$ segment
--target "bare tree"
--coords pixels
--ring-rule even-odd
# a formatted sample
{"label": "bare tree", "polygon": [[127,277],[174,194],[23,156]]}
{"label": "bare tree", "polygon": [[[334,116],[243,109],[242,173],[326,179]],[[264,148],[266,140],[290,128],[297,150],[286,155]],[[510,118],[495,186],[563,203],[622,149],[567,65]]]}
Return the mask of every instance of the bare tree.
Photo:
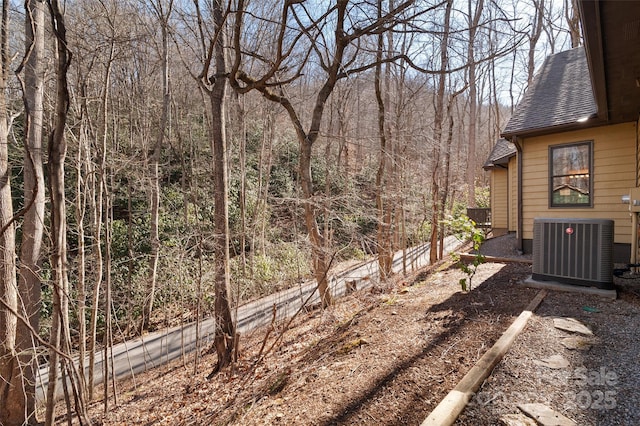
{"label": "bare tree", "polygon": [[578,0],[564,0],[564,6],[565,16],[567,21],[571,44],[572,49],[581,45],[581,40],[580,21],[578,9]]}
{"label": "bare tree", "polygon": [[99,99],[98,133],[94,155],[96,165],[91,176],[91,186],[90,209],[92,221],[92,230],[95,243],[92,251],[94,262],[93,268],[94,272],[94,281],[91,299],[92,309],[90,314],[89,331],[89,399],[93,399],[95,372],[95,359],[97,344],[97,333],[100,296],[104,279],[104,257],[102,245],[104,218],[104,206],[107,159],[108,117],[109,92],[115,50],[114,25],[106,14],[111,32],[111,37],[108,43],[107,55],[104,74]]}
{"label": "bare tree", "polygon": [[18,327],[18,345],[28,378],[25,382],[27,401],[27,412],[35,414],[35,370],[38,364],[33,350],[35,337],[31,335],[31,330],[39,330],[41,301],[41,288],[40,269],[42,240],[44,227],[45,201],[42,143],[43,121],[43,90],[44,78],[43,63],[44,41],[44,4],[39,0],[29,0],[24,4],[28,10],[25,21],[26,44],[25,83],[25,114],[28,115],[24,157],[24,204],[33,206],[25,212],[20,253],[19,287],[22,309],[30,324],[20,323]]}
{"label": "bare tree", "polygon": [[[476,42],[476,37],[484,6],[484,0],[480,0],[476,2],[468,1],[468,10],[469,37],[467,51],[468,76],[469,94],[469,112],[468,145],[467,182],[468,192],[467,204],[471,207],[476,207],[475,190],[476,168],[477,125],[478,121],[477,76],[476,70],[477,64],[475,54]],[[475,9],[471,6],[475,4]]]}
{"label": "bare tree", "polygon": [[431,175],[431,185],[433,198],[432,203],[430,246],[430,263],[433,264],[438,260],[438,255],[437,244],[439,239],[438,234],[440,227],[440,210],[441,190],[440,183],[442,170],[441,169],[441,157],[442,131],[444,119],[444,103],[446,87],[447,72],[449,61],[448,48],[450,29],[451,12],[453,5],[453,0],[447,0],[444,19],[442,25],[440,45],[440,72],[438,75],[435,98],[433,133],[432,144],[432,159],[433,163]]}
{"label": "bare tree", "polygon": [[[3,254],[11,257],[2,263],[3,282],[6,287],[0,293],[1,298],[4,294],[0,328],[5,329],[4,346],[11,351],[0,354],[0,375],[3,379],[0,388],[0,406],[6,406],[5,414],[0,414],[0,424],[21,424],[35,421],[35,371],[37,367],[34,330],[38,330],[40,311],[40,292],[39,263],[43,229],[44,201],[44,182],[42,169],[41,134],[42,130],[43,98],[42,54],[44,49],[44,16],[42,3],[34,0],[25,2],[25,55],[16,75],[25,70],[25,78],[22,82],[25,113],[25,136],[24,165],[25,207],[21,213],[24,217],[22,232],[21,261],[19,281],[16,288],[14,227],[11,222],[12,202],[10,190],[7,198],[3,192],[1,221]],[[2,148],[0,155],[0,171],[2,175],[2,192],[9,189],[9,170],[6,156],[8,145],[8,124],[6,96],[7,69],[9,65],[7,28],[8,22],[8,5],[3,1],[2,38],[2,68],[0,104],[0,141]],[[21,316],[17,322],[18,312]]]}
{"label": "bare tree", "polygon": [[[391,199],[387,193],[388,187],[387,181],[391,181],[394,176],[385,176],[394,169],[388,165],[393,161],[392,154],[393,148],[387,145],[390,143],[386,121],[385,100],[383,96],[382,71],[383,65],[385,65],[385,90],[388,105],[389,81],[389,64],[383,64],[384,42],[384,35],[381,31],[377,36],[376,62],[374,83],[376,102],[378,106],[378,129],[380,144],[378,169],[376,175],[376,204],[378,212],[377,237],[378,264],[382,280],[386,279],[392,272],[393,256],[392,229],[393,216]],[[378,0],[377,5],[378,19],[382,19],[382,0]]]}
{"label": "bare tree", "polygon": [[545,0],[534,0],[535,15],[534,15],[531,29],[529,35],[528,63],[527,64],[527,85],[529,86],[533,80],[535,68],[535,60],[536,46],[542,33],[545,13]]}
{"label": "bare tree", "polygon": [[[453,144],[455,119],[452,111],[456,103],[458,97],[466,88],[466,84],[464,87],[449,94],[446,110],[447,128],[447,135],[444,146],[443,163],[443,169],[442,173],[443,179],[440,201],[440,210],[439,217],[444,218],[446,214],[448,202],[452,191],[451,188],[451,153]],[[439,234],[439,240],[438,255],[441,260],[444,256],[444,240],[445,234],[442,224],[440,224]]]}
{"label": "bare tree", "polygon": [[65,161],[67,149],[65,134],[65,129],[70,101],[67,77],[71,56],[67,45],[66,28],[63,12],[57,0],[48,0],[55,45],[56,71],[56,101],[53,130],[49,137],[48,149],[49,187],[51,202],[51,265],[53,273],[52,288],[52,322],[49,341],[49,376],[45,422],[46,426],[54,424],[54,413],[56,390],[58,382],[58,361],[62,375],[62,383],[69,411],[71,406],[70,397],[67,386],[67,379],[71,383],[76,412],[82,425],[86,422],[84,389],[78,387],[78,373],[71,356],[71,339],[69,321],[69,299],[70,293],[67,259],[67,228],[65,186]]}
{"label": "bare tree", "polygon": [[15,242],[15,233],[13,207],[10,183],[10,172],[8,150],[9,117],[6,92],[10,59],[8,46],[9,16],[9,0],[3,0],[2,5],[2,19],[0,23],[0,303],[0,390],[0,424],[9,426],[21,425],[27,421],[26,399],[23,392],[23,382],[20,372],[19,362],[16,355],[16,336],[18,304],[18,295],[16,283]]}
{"label": "bare tree", "polygon": [[[339,0],[323,9],[315,8],[311,10],[298,1],[285,1],[280,10],[264,20],[261,25],[272,25],[268,45],[258,47],[252,52],[242,43],[243,31],[248,28],[246,24],[245,1],[239,0],[235,20],[233,45],[235,54],[230,74],[231,86],[242,94],[256,89],[267,99],[283,106],[293,125],[299,144],[299,158],[298,171],[303,200],[304,218],[311,246],[313,269],[323,307],[332,304],[327,277],[332,258],[327,240],[318,223],[321,204],[315,190],[311,170],[313,147],[319,136],[328,99],[339,80],[376,66],[375,58],[359,63],[359,43],[364,44],[367,37],[386,31],[397,25],[399,17],[413,5],[414,1],[404,1],[375,19],[365,17],[378,15],[376,11],[363,11],[372,6],[364,2],[351,2],[347,0]],[[304,126],[304,108],[294,104],[286,89],[299,80],[308,66],[319,85],[314,97],[308,125]],[[349,16],[351,10],[361,21],[355,24],[355,17]],[[313,56],[318,67],[314,68],[309,59]],[[251,68],[250,60],[255,60],[260,64]],[[425,13],[433,8],[424,8],[417,13]],[[265,52],[272,52],[269,58],[264,57]]]}
{"label": "bare tree", "polygon": [[162,100],[162,108],[156,141],[153,147],[150,164],[152,185],[151,186],[151,224],[150,233],[151,249],[149,266],[148,291],[143,316],[144,320],[143,327],[148,324],[153,308],[157,283],[158,265],[160,250],[159,225],[160,195],[160,161],[168,122],[171,99],[169,80],[169,43],[170,39],[169,32],[169,22],[173,9],[173,0],[156,0],[150,4],[161,28]]}
{"label": "bare tree", "polygon": [[220,0],[215,0],[210,4],[214,30],[207,37],[200,1],[194,0],[197,14],[202,56],[202,70],[196,78],[202,91],[208,96],[210,112],[210,136],[213,155],[214,183],[214,226],[215,280],[215,311],[216,325],[214,343],[218,361],[212,375],[234,362],[237,356],[239,338],[232,315],[230,284],[228,202],[227,146],[225,128],[225,96],[227,81],[227,59],[225,50],[226,28],[226,13]]}

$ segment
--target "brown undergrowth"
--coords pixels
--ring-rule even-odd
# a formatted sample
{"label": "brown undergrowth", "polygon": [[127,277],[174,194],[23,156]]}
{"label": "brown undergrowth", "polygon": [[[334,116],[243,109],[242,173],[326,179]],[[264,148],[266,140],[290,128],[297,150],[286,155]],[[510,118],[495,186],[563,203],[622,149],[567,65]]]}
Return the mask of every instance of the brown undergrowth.
{"label": "brown undergrowth", "polygon": [[459,283],[462,273],[449,262],[430,272],[420,271],[408,277],[398,278],[384,289],[364,289],[340,300],[329,310],[312,310],[297,317],[285,331],[284,324],[276,324],[268,339],[281,339],[274,349],[256,364],[267,331],[263,328],[243,337],[241,360],[233,369],[219,374],[210,381],[206,377],[215,364],[215,355],[205,355],[199,362],[198,372],[194,374],[193,355],[146,373],[118,383],[119,399],[117,405],[112,400],[105,415],[102,402],[95,402],[91,408],[92,418],[99,424],[242,425],[274,424],[301,425],[375,424],[381,425],[419,424],[444,396],[495,341],[534,296],[536,291],[516,285],[530,272],[530,266],[518,264],[484,264],[478,269],[471,293],[461,293]]}

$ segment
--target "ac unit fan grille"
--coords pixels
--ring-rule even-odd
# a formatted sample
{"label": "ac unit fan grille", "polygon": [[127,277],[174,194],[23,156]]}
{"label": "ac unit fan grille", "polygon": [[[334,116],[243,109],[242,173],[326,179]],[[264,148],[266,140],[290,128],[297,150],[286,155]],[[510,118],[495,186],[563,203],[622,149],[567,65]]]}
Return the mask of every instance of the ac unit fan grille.
{"label": "ac unit fan grille", "polygon": [[613,252],[614,224],[612,220],[598,219],[534,219],[533,257],[533,279],[542,280],[552,280],[572,284],[610,288],[613,281]]}

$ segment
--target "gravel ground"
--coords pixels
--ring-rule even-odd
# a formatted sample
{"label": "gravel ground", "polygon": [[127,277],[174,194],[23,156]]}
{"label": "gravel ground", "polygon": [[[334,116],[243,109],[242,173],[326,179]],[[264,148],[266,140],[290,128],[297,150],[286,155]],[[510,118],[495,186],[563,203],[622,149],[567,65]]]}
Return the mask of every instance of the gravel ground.
{"label": "gravel ground", "polygon": [[[618,290],[618,300],[611,300],[591,295],[550,291],[510,350],[493,372],[457,421],[456,425],[484,425],[503,424],[500,419],[506,416],[519,414],[518,404],[527,403],[542,403],[571,419],[578,425],[640,425],[640,345],[638,341],[640,326],[640,279],[635,275],[626,279],[616,278],[615,283]],[[484,254],[498,256],[516,256],[514,236],[509,235],[488,240],[481,250]],[[554,328],[554,318],[574,317],[592,330],[593,336],[582,336]],[[541,361],[559,356],[567,362],[567,366],[550,368]],[[568,349],[570,341],[578,341],[577,348]]]}
{"label": "gravel ground", "polygon": [[494,238],[490,236],[484,241],[480,249],[481,254],[502,257],[509,257],[532,260],[532,254],[520,254],[517,249],[516,235],[514,233],[510,233]]}

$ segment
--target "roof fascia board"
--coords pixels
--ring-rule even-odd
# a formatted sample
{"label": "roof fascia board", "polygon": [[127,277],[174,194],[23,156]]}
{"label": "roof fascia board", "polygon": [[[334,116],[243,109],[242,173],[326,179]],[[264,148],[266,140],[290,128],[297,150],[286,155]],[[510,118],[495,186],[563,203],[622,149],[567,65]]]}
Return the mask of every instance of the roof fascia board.
{"label": "roof fascia board", "polygon": [[578,122],[542,128],[528,130],[519,132],[501,133],[501,137],[512,141],[514,137],[523,138],[548,135],[558,133],[586,129],[601,126],[607,124],[606,120],[601,119],[599,116],[589,120],[587,123],[578,123]]}
{"label": "roof fascia board", "polygon": [[602,40],[602,31],[600,13],[600,0],[580,0],[578,4],[587,59],[592,84],[592,88],[598,112],[598,118],[604,121],[608,121],[608,107],[606,87],[606,78],[604,64],[604,58]]}

